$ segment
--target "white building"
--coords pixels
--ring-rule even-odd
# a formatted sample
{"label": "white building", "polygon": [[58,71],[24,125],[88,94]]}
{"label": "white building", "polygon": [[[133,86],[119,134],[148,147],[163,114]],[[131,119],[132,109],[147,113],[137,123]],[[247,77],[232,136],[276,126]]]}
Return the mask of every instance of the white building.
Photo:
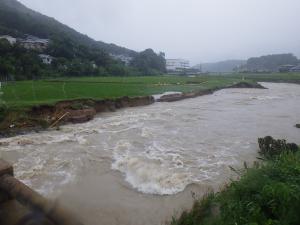
{"label": "white building", "polygon": [[185,71],[185,70],[190,68],[190,64],[188,60],[182,59],[166,59],[166,65],[167,71],[172,72],[180,72]]}
{"label": "white building", "polygon": [[16,44],[17,40],[17,39],[11,36],[7,35],[2,35],[1,37],[0,35],[0,39],[5,39],[12,45]]}
{"label": "white building", "polygon": [[46,64],[50,65],[52,62],[54,58],[52,56],[43,54],[40,54],[39,56],[44,64]]}

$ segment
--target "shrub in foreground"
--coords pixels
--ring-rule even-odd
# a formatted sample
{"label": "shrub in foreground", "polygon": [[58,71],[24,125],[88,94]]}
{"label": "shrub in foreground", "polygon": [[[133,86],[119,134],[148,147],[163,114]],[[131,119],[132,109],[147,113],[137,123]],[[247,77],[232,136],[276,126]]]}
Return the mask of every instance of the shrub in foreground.
{"label": "shrub in foreground", "polygon": [[[190,212],[184,212],[179,219],[173,219],[171,225],[300,225],[300,155],[299,151],[292,151],[285,149],[279,149],[281,153],[272,158],[267,157],[267,160],[260,164],[256,163],[253,168],[245,168],[241,177],[238,181],[234,181],[223,189],[224,190],[216,194],[210,194],[202,200],[197,201]],[[286,143],[281,146],[285,147]]]}

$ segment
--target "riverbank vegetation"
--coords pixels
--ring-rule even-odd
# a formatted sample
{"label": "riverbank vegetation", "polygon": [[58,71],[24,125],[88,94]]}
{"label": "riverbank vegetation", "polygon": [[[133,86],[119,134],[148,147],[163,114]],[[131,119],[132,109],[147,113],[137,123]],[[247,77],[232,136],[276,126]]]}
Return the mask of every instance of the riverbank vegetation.
{"label": "riverbank vegetation", "polygon": [[284,140],[275,140],[269,136],[259,140],[261,158],[259,162],[255,162],[253,167],[249,169],[246,164],[244,169],[240,170],[233,169],[240,177],[240,179],[231,183],[226,185],[223,190],[217,193],[210,193],[201,200],[196,200],[191,211],[184,212],[178,219],[174,218],[170,225],[268,225],[296,225],[300,224],[300,156],[299,147],[295,144],[289,144]]}

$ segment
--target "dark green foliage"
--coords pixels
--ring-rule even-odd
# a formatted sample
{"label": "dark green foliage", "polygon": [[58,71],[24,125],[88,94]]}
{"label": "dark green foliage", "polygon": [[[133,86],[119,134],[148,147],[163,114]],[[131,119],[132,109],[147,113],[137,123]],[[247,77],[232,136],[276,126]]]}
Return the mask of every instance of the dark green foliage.
{"label": "dark green foliage", "polygon": [[219,195],[219,201],[221,205],[221,217],[223,222],[220,224],[272,224],[292,224],[296,225],[300,223],[300,217],[299,213],[300,207],[300,159],[299,154],[289,153],[283,153],[278,159],[269,162],[259,168],[249,169],[241,179],[241,180],[233,182],[224,192]]}
{"label": "dark green foliage", "polygon": [[157,54],[151,49],[146,49],[146,50],[140,53],[135,57],[131,63],[132,65],[133,66],[139,69],[143,74],[150,75],[155,75],[161,73],[165,73],[166,71],[166,61],[163,53]]}
{"label": "dark green foliage", "polygon": [[4,120],[7,115],[8,111],[7,106],[5,104],[1,104],[1,101],[0,104],[0,123]]}
{"label": "dark green foliage", "polygon": [[214,193],[209,193],[211,194],[206,195],[199,201],[195,201],[192,210],[189,212],[186,211],[182,213],[182,215],[178,218],[180,219],[173,218],[171,223],[169,224],[172,225],[188,225],[207,224],[211,224],[212,221],[208,218],[212,215],[218,212],[218,207],[215,203],[215,199],[216,197]]}
{"label": "dark green foliage", "polygon": [[[240,180],[232,182],[230,185],[226,186],[224,190],[208,200],[206,198],[196,202],[193,208],[190,212],[184,212],[180,218],[172,221],[171,225],[300,225],[300,151],[287,151],[286,143],[281,141],[271,139],[267,136],[268,142],[276,142],[276,148],[280,145],[283,149],[275,151],[282,153],[269,160],[265,161],[261,164],[256,163],[254,168],[245,168]],[[218,211],[211,210],[213,206],[218,206]]]}
{"label": "dark green foliage", "polygon": [[41,77],[42,72],[45,68],[41,61],[36,52],[27,50],[23,48],[18,45],[11,46],[6,40],[0,40],[0,80],[14,79],[18,80],[25,79],[36,79]]}
{"label": "dark green foliage", "polygon": [[285,65],[297,65],[299,62],[297,58],[292,54],[279,54],[275,55],[270,55],[258,57],[250,58],[247,60],[247,64],[245,65],[245,69],[248,71],[267,71],[271,72],[278,71],[280,66]]}
{"label": "dark green foliage", "polygon": [[294,143],[287,143],[286,140],[276,140],[269,136],[264,137],[266,138],[259,138],[258,141],[260,150],[259,153],[263,156],[267,158],[271,158],[275,156],[277,156],[284,152],[288,152],[290,151],[294,152],[298,151],[298,146]]}

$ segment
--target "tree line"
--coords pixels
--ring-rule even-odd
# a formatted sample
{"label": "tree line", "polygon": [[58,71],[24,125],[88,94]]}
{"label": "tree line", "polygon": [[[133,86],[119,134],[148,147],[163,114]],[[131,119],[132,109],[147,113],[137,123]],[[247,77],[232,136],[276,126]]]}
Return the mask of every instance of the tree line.
{"label": "tree line", "polygon": [[290,53],[288,54],[277,54],[269,55],[258,57],[253,57],[248,59],[246,64],[241,68],[242,71],[259,72],[278,72],[280,67],[286,65],[292,65],[297,66],[300,62],[297,57]]}
{"label": "tree line", "polygon": [[24,48],[18,44],[12,45],[5,39],[0,40],[0,74],[3,79],[15,80],[38,79],[63,76],[67,77],[86,76],[127,76],[150,75],[155,75],[165,73],[165,60],[161,53],[157,55],[151,48],[135,55],[130,65],[126,65],[122,62],[114,59],[106,52],[99,48],[90,48],[86,46],[78,44],[70,39],[64,39],[60,37],[52,40],[44,53],[53,56],[54,58],[53,62],[49,65],[43,64],[41,59],[39,57],[40,52],[35,50],[29,50]]}

